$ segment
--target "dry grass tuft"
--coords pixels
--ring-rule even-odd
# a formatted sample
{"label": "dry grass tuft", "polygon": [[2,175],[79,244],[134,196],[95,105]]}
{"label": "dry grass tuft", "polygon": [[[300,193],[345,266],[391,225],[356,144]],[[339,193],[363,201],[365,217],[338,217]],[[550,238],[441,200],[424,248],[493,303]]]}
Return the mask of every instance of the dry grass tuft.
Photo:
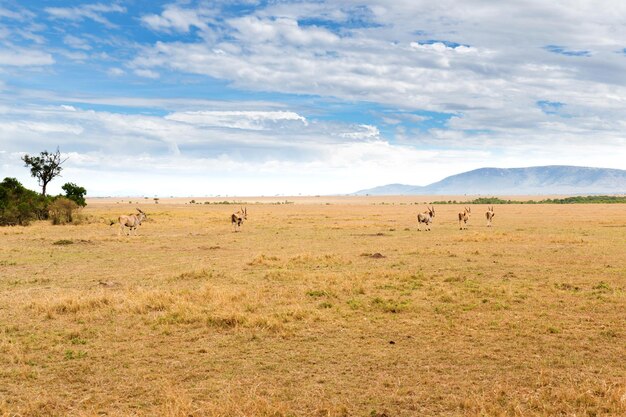
{"label": "dry grass tuft", "polygon": [[280,260],[278,257],[274,256],[270,256],[262,254],[261,254],[252,259],[249,263],[248,261],[248,265],[253,266],[272,266],[277,264]]}
{"label": "dry grass tuft", "polygon": [[109,306],[112,302],[110,296],[101,294],[99,295],[84,297],[86,296],[81,296],[67,297],[60,300],[48,300],[41,302],[31,302],[28,306],[30,310],[33,310],[39,313],[43,313],[46,317],[52,317],[56,314],[62,315],[71,314],[75,314],[80,312],[87,313]]}

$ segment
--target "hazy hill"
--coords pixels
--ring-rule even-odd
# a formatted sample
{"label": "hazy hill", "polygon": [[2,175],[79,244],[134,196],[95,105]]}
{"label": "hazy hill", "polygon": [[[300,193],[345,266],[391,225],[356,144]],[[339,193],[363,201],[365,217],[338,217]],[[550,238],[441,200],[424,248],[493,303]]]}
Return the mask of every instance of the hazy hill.
{"label": "hazy hill", "polygon": [[390,184],[356,192],[355,195],[443,195],[476,194],[504,195],[539,194],[587,194],[610,193],[626,193],[626,170],[569,166],[542,166],[523,168],[482,168],[448,177],[438,182],[425,186],[417,186],[398,184]]}

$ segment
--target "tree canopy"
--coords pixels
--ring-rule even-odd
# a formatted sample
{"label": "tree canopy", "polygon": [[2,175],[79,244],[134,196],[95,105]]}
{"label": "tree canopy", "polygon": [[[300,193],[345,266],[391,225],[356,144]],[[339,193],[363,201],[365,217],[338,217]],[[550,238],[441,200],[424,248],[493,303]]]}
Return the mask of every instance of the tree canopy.
{"label": "tree canopy", "polygon": [[37,178],[39,184],[42,188],[42,194],[45,198],[48,183],[56,177],[60,175],[62,168],[61,166],[68,158],[62,160],[58,147],[55,153],[51,153],[45,150],[38,156],[31,156],[27,154],[22,157],[26,167],[29,167],[33,177]]}
{"label": "tree canopy", "polygon": [[82,207],[86,206],[85,196],[87,193],[86,189],[77,185],[73,183],[67,183],[62,186],[62,188],[65,192],[65,197],[75,202],[78,206]]}

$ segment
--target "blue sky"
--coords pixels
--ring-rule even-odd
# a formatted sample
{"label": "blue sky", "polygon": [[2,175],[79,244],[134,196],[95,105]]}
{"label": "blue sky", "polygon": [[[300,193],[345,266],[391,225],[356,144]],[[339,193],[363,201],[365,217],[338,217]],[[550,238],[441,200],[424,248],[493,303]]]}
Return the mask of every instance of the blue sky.
{"label": "blue sky", "polygon": [[0,177],[13,176],[35,189],[37,185],[20,162],[21,155],[58,148],[69,157],[62,178],[51,185],[53,191],[68,180],[86,187],[91,195],[271,195],[344,193],[388,183],[424,185],[462,171],[486,166],[503,167],[562,164],[626,168],[626,3],[611,1],[535,1],[497,2],[473,0],[265,1],[35,1],[0,0]]}

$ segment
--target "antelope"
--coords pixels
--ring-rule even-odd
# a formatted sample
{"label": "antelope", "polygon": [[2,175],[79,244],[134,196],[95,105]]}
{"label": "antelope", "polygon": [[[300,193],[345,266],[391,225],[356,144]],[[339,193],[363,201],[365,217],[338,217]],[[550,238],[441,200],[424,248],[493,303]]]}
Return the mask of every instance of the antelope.
{"label": "antelope", "polygon": [[[129,230],[127,235],[131,237],[133,229],[135,232],[135,236],[137,236],[137,228],[147,216],[143,211],[137,208],[138,214],[123,215],[119,216],[118,221],[120,228],[118,232],[118,237],[123,231],[125,234],[125,228],[128,226]],[[110,223],[113,224],[114,222]]]}
{"label": "antelope", "polygon": [[491,227],[492,225],[492,220],[495,215],[493,208],[493,206],[490,206],[485,214],[486,215],[487,223],[487,227]]}
{"label": "antelope", "polygon": [[236,212],[231,215],[231,223],[234,228],[235,232],[239,231],[241,226],[243,223],[243,221],[247,219],[247,208],[244,208],[240,207],[240,209]]}
{"label": "antelope", "polygon": [[432,221],[435,216],[435,211],[434,207],[430,207],[430,209],[427,205],[427,211],[420,213],[419,212],[417,216],[418,224],[418,231],[421,231],[421,224],[423,223],[428,231],[430,231],[430,225]]}
{"label": "antelope", "polygon": [[469,207],[465,207],[463,212],[459,212],[458,215],[460,230],[467,229],[467,223],[470,217],[471,213],[471,208]]}

